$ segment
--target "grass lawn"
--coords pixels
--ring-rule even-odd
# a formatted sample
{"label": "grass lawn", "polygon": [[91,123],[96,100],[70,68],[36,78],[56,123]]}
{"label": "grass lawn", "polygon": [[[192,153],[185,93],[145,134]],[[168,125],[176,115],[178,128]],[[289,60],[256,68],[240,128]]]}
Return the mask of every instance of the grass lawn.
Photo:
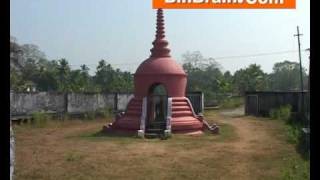
{"label": "grass lawn", "polygon": [[151,139],[143,139],[121,136],[105,136],[99,133],[103,125],[109,120],[101,119],[84,121],[78,120],[68,120],[63,122],[49,121],[43,128],[38,128],[27,125],[14,126],[16,142],[16,165],[15,178],[19,180],[54,179],[54,180],[75,179],[79,180],[102,179],[191,179],[292,179],[308,179],[308,162],[303,160],[296,152],[293,144],[288,143],[285,131],[285,125],[281,121],[261,119],[250,117],[233,117],[224,116],[215,111],[206,111],[205,118],[211,123],[216,122],[221,128],[220,135],[213,135],[206,133],[200,136],[173,135],[169,140]]}

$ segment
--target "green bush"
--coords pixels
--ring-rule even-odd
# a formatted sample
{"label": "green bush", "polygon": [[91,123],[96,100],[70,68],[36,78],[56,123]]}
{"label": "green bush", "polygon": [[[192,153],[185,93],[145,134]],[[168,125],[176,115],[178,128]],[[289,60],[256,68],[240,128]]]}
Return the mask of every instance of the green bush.
{"label": "green bush", "polygon": [[298,158],[290,158],[289,160],[288,158],[287,166],[283,167],[282,172],[282,178],[280,179],[287,180],[309,180],[310,178],[310,162],[309,160],[305,161],[305,160]]}
{"label": "green bush", "polygon": [[299,138],[301,135],[301,128],[302,128],[299,124],[295,123],[292,123],[294,122],[290,120],[292,119],[291,112],[291,106],[289,105],[284,105],[286,106],[281,106],[281,107],[276,109],[272,109],[269,114],[271,119],[283,120],[287,124],[286,129],[287,134],[288,142],[295,144],[298,144],[299,142]]}
{"label": "green bush", "polygon": [[279,115],[278,111],[279,112],[277,109],[272,109],[269,114],[270,118],[273,119],[278,119]]}
{"label": "green bush", "polygon": [[221,108],[227,108],[225,109],[231,108],[235,108],[239,107],[244,104],[244,98],[242,97],[230,97],[232,98],[227,98],[223,100],[222,99]]}
{"label": "green bush", "polygon": [[284,120],[286,122],[290,121],[291,117],[291,109],[292,109],[290,105],[287,105],[283,106],[279,107],[281,108],[276,109],[272,109],[269,113],[269,115],[271,118],[272,119]]}
{"label": "green bush", "polygon": [[84,119],[91,120],[96,119],[98,117],[106,118],[110,117],[112,113],[112,109],[110,108],[100,108],[102,109],[98,109],[94,111],[86,112],[84,115]]}
{"label": "green bush", "polygon": [[299,144],[300,138],[302,135],[302,126],[298,125],[292,125],[294,124],[287,126],[286,129],[287,134],[288,142],[294,144]]}
{"label": "green bush", "polygon": [[67,113],[65,113],[61,115],[60,114],[59,119],[62,121],[69,120],[70,119],[70,115]]}
{"label": "green bush", "polygon": [[291,116],[291,109],[292,109],[290,105],[288,105],[280,107],[279,115],[280,119],[281,119],[287,122],[290,120]]}
{"label": "green bush", "polygon": [[35,112],[31,114],[32,119],[31,124],[33,126],[38,127],[42,128],[40,127],[45,127],[47,123],[47,121],[51,118],[50,115],[47,114],[43,112]]}
{"label": "green bush", "polygon": [[105,118],[107,118],[111,116],[112,114],[112,109],[108,107],[106,108],[102,108],[97,110],[96,113],[97,114],[102,117]]}
{"label": "green bush", "polygon": [[84,114],[84,118],[88,120],[92,120],[96,118],[96,112],[92,111],[90,112],[88,112]]}

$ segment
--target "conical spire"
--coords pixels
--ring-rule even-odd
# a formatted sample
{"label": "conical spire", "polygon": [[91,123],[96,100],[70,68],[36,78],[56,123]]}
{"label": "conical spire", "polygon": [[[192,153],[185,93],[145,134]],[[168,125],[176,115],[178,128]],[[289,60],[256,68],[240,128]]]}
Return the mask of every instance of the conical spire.
{"label": "conical spire", "polygon": [[162,9],[158,9],[157,12],[157,23],[156,38],[153,42],[153,48],[149,51],[151,51],[151,56],[149,57],[170,57],[170,49],[166,46],[168,46],[168,41],[165,40],[165,33],[164,20],[163,11]]}

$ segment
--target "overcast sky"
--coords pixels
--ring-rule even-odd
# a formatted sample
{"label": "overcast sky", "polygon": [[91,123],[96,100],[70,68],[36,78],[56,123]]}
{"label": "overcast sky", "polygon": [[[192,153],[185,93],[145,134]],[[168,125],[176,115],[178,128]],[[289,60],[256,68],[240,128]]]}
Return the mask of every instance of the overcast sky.
{"label": "overcast sky", "polygon": [[[18,43],[23,44],[29,43],[38,45],[50,60],[55,59],[66,58],[73,68],[77,68],[82,64],[86,64],[91,68],[91,72],[95,72],[96,66],[99,60],[104,59],[115,67],[133,72],[142,61],[149,57],[155,33],[155,25],[156,13],[152,6],[152,0],[96,0],[92,1],[84,0],[10,0],[10,34],[18,39]],[[308,67],[308,53],[304,50],[310,47],[310,0],[297,0],[297,9],[285,10],[165,10],[166,35],[171,50],[171,54],[176,61],[181,63],[181,55],[188,51],[200,51],[204,57],[216,58],[217,62],[221,64],[224,71],[229,70],[233,72],[254,63],[261,65],[262,69],[267,72],[271,72],[274,63],[286,60],[298,62],[297,39],[294,35],[298,24],[303,35],[301,38],[303,66]],[[227,58],[231,56],[237,56],[278,52],[289,51],[292,52],[263,56]]]}

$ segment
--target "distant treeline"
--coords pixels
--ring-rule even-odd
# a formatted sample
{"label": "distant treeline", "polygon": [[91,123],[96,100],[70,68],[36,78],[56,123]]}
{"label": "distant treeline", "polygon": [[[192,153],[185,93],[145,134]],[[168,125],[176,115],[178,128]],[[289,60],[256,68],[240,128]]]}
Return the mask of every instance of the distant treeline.
{"label": "distant treeline", "polygon": [[[18,91],[26,91],[34,89],[38,91],[78,92],[133,92],[133,74],[129,72],[114,68],[104,60],[99,61],[94,75],[89,75],[89,68],[84,64],[77,69],[71,69],[67,59],[52,60],[48,60],[45,55],[36,45],[28,44],[19,45],[13,36],[10,42],[10,72],[11,90]],[[264,72],[258,64],[252,64],[246,68],[238,70],[233,75],[228,71],[222,73],[221,66],[212,58],[204,58],[199,51],[185,53],[182,57],[184,69],[188,75],[188,80],[187,91],[203,91],[206,99],[216,99],[218,94],[230,94],[243,95],[245,91],[252,91],[275,90],[281,91],[300,90],[300,74],[299,63],[295,62],[291,62],[287,60],[274,64],[273,72],[269,74]],[[304,89],[308,88],[308,77],[305,69],[303,69]]]}
{"label": "distant treeline", "polygon": [[95,73],[93,76],[89,74],[89,68],[84,64],[79,67],[79,69],[72,70],[67,60],[66,59],[52,60],[46,59],[45,54],[39,50],[39,48],[35,45],[29,44],[19,45],[14,38],[11,38],[10,47],[10,72],[11,90],[18,91],[26,91],[34,89],[38,91],[47,91],[70,92],[132,92],[133,88],[133,77],[130,72],[122,71],[119,69],[115,69],[104,60],[100,60]]}

